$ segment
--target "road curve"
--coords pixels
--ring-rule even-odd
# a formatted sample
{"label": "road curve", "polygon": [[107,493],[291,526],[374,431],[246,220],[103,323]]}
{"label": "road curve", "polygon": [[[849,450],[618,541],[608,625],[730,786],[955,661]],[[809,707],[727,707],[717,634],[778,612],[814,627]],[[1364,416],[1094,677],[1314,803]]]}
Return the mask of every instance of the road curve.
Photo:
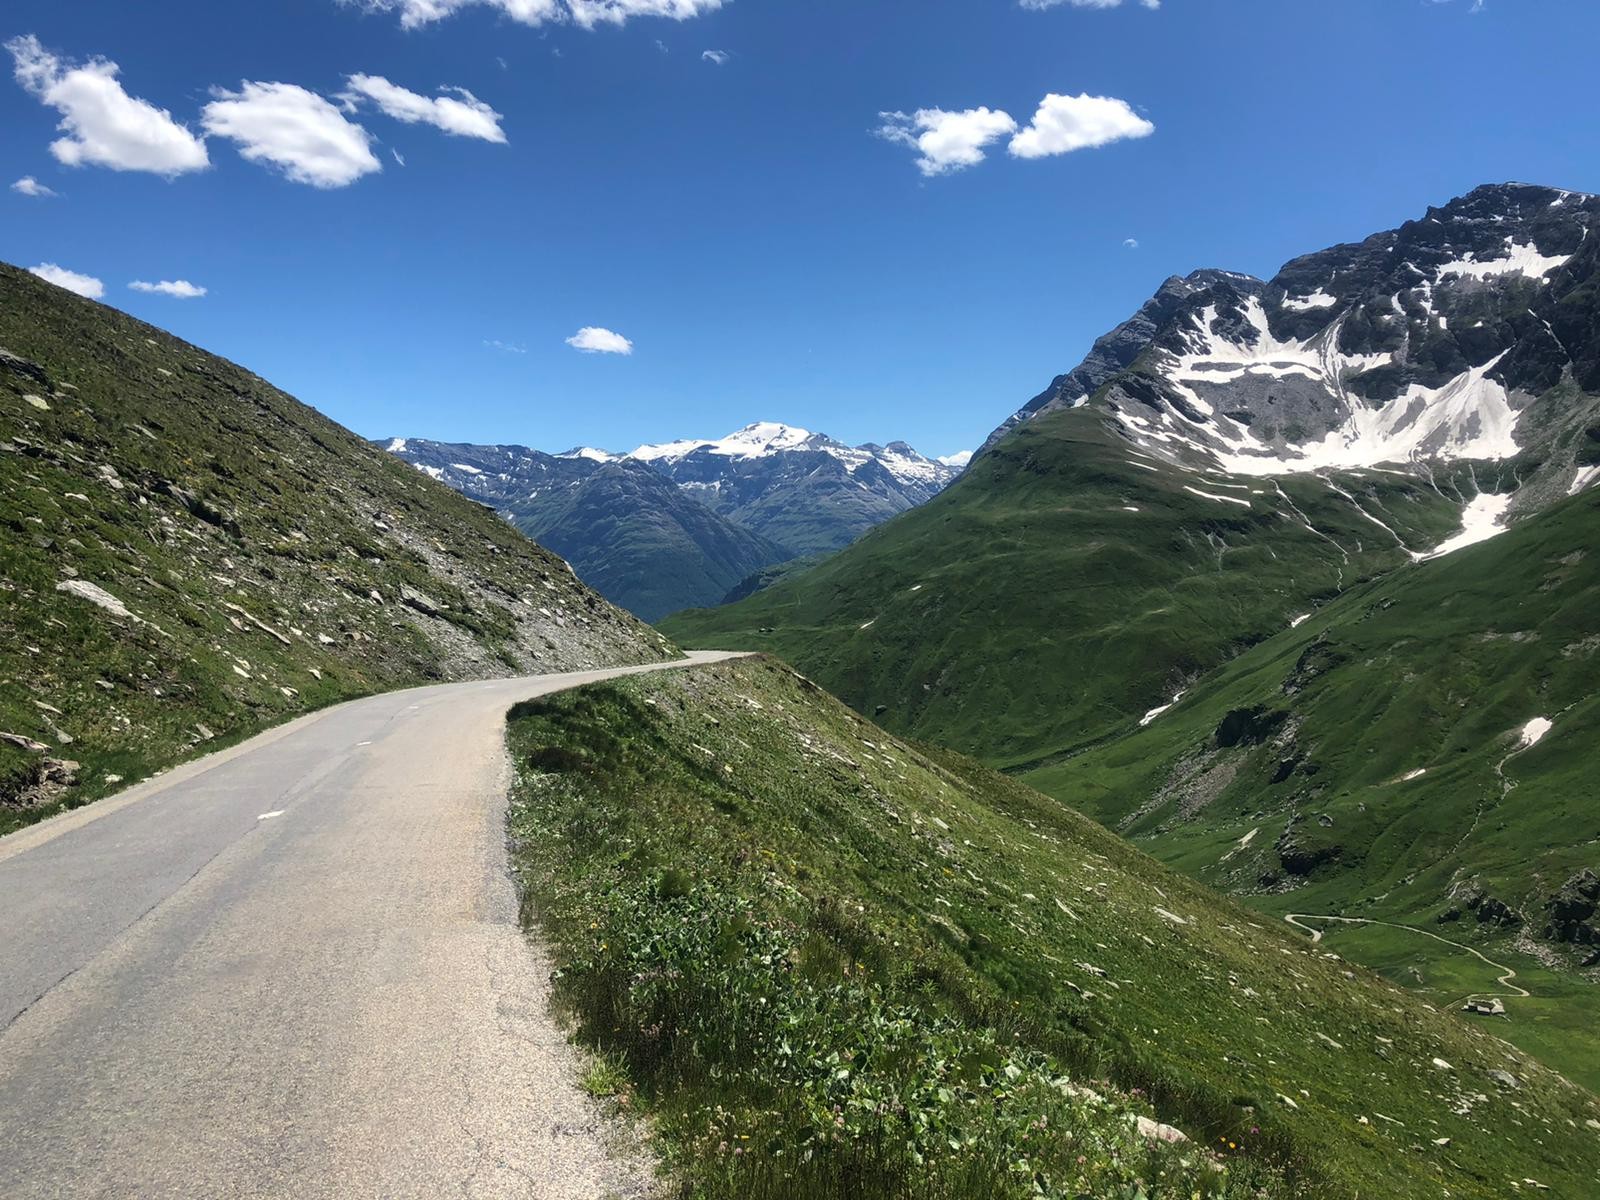
{"label": "road curve", "polygon": [[639,1193],[649,1174],[639,1159],[605,1151],[593,1109],[575,1085],[574,1054],[548,1013],[548,964],[522,935],[505,852],[504,815],[509,779],[503,717],[516,701],[658,666],[423,688],[369,698],[326,710],[95,805],[0,840],[0,1194],[12,1200],[43,1197],[544,1197],[574,1200]]}
{"label": "road curve", "polygon": [[1441,1011],[1449,1011],[1474,998],[1531,998],[1532,993],[1513,982],[1518,973],[1515,969],[1494,961],[1475,948],[1445,938],[1432,932],[1411,926],[1378,920],[1327,915],[1292,913],[1283,918],[1288,924],[1310,935],[1313,944],[1321,943],[1325,932],[1303,924],[1307,920],[1325,921],[1350,925],[1377,925],[1423,936],[1474,956],[1493,969],[1501,973],[1496,980],[1500,985],[1511,990],[1503,992],[1471,992],[1458,1001],[1439,1006]]}

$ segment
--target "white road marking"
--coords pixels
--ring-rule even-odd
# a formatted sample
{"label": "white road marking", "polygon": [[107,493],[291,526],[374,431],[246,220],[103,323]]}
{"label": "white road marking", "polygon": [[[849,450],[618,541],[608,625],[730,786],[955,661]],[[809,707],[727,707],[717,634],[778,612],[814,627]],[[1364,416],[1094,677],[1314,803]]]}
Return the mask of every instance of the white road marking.
{"label": "white road marking", "polygon": [[286,810],[277,810],[258,815],[258,820],[264,821],[276,818],[282,816]]}

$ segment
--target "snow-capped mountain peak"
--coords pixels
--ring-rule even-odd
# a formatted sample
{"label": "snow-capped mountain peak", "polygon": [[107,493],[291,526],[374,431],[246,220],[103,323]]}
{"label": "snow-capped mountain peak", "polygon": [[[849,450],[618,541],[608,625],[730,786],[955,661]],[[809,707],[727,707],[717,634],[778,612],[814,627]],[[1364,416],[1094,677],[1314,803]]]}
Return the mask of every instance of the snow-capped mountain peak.
{"label": "snow-capped mountain peak", "polygon": [[719,439],[706,440],[692,439],[640,446],[627,457],[648,462],[679,459],[698,451],[729,458],[756,458],[803,446],[815,436],[806,430],[774,422],[755,422]]}
{"label": "snow-capped mountain peak", "polygon": [[586,446],[581,446],[553,456],[562,459],[582,459],[602,463],[616,462],[625,457],[608,451]]}
{"label": "snow-capped mountain peak", "polygon": [[799,455],[795,465],[807,467],[808,456],[823,455],[836,461],[851,475],[869,464],[876,464],[902,485],[939,490],[959,473],[960,467],[923,456],[906,443],[897,441],[885,446],[870,444],[852,447],[829,436],[780,422],[755,422],[718,439],[688,439],[641,446],[625,457],[650,464],[673,475],[683,485],[698,487],[714,486],[725,469],[740,469],[735,465]]}

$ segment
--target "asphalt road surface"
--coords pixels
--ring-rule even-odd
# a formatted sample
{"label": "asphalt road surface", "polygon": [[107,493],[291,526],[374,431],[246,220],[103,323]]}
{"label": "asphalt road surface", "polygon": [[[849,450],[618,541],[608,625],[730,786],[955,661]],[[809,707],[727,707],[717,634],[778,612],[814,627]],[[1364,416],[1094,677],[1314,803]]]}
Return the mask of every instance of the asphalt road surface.
{"label": "asphalt road surface", "polygon": [[573,1200],[642,1194],[650,1175],[642,1156],[618,1146],[576,1084],[577,1058],[548,1012],[549,965],[521,933],[505,849],[504,817],[510,768],[504,750],[504,716],[511,703],[642,668],[423,688],[361,700],[317,713],[107,800],[0,839],[0,1197],[47,1197],[534,1197]]}

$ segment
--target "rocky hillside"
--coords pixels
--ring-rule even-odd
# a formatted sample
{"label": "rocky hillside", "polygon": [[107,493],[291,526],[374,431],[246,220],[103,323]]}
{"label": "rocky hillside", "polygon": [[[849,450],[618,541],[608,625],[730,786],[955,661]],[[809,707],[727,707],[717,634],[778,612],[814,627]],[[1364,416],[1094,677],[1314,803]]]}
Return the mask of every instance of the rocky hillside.
{"label": "rocky hillside", "polygon": [[448,444],[419,439],[393,439],[383,444],[389,451],[428,475],[499,512],[522,532],[566,558],[586,584],[644,620],[653,621],[688,607],[715,602],[755,573],[793,558],[792,552],[726,518],[648,464],[630,459],[585,454],[551,455],[524,447]]}
{"label": "rocky hillside", "polygon": [[648,621],[682,609],[719,603],[729,592],[757,590],[770,567],[839,550],[885,520],[928,501],[959,474],[964,455],[948,462],[926,458],[904,443],[851,447],[821,434],[774,423],[757,423],[717,440],[688,440],[641,447],[626,455],[586,447],[555,456],[524,447],[450,444],[400,437],[382,444],[418,469],[501,512],[524,532],[565,555],[588,584]]}
{"label": "rocky hillside", "polygon": [[149,326],[5,265],[0,268],[0,677],[0,828],[89,799],[168,764],[334,700],[413,683],[663,659],[673,651],[660,637],[580,584],[563,561],[528,541],[490,512],[414,471],[251,374]]}
{"label": "rocky hillside", "polygon": [[1600,1189],[1600,1102],[1500,1038],[1502,1022],[1447,1013],[1342,960],[1280,921],[1255,914],[1171,871],[1066,807],[957,755],[902,743],[777,664],[745,661],[591,687],[521,707],[511,725],[520,778],[513,818],[522,880],[559,958],[561,997],[612,1067],[611,1090],[650,1109],[686,1192],[712,1200],[848,1198],[1208,1197],[1214,1200],[1481,1200],[1538,1192],[1583,1198]]}

